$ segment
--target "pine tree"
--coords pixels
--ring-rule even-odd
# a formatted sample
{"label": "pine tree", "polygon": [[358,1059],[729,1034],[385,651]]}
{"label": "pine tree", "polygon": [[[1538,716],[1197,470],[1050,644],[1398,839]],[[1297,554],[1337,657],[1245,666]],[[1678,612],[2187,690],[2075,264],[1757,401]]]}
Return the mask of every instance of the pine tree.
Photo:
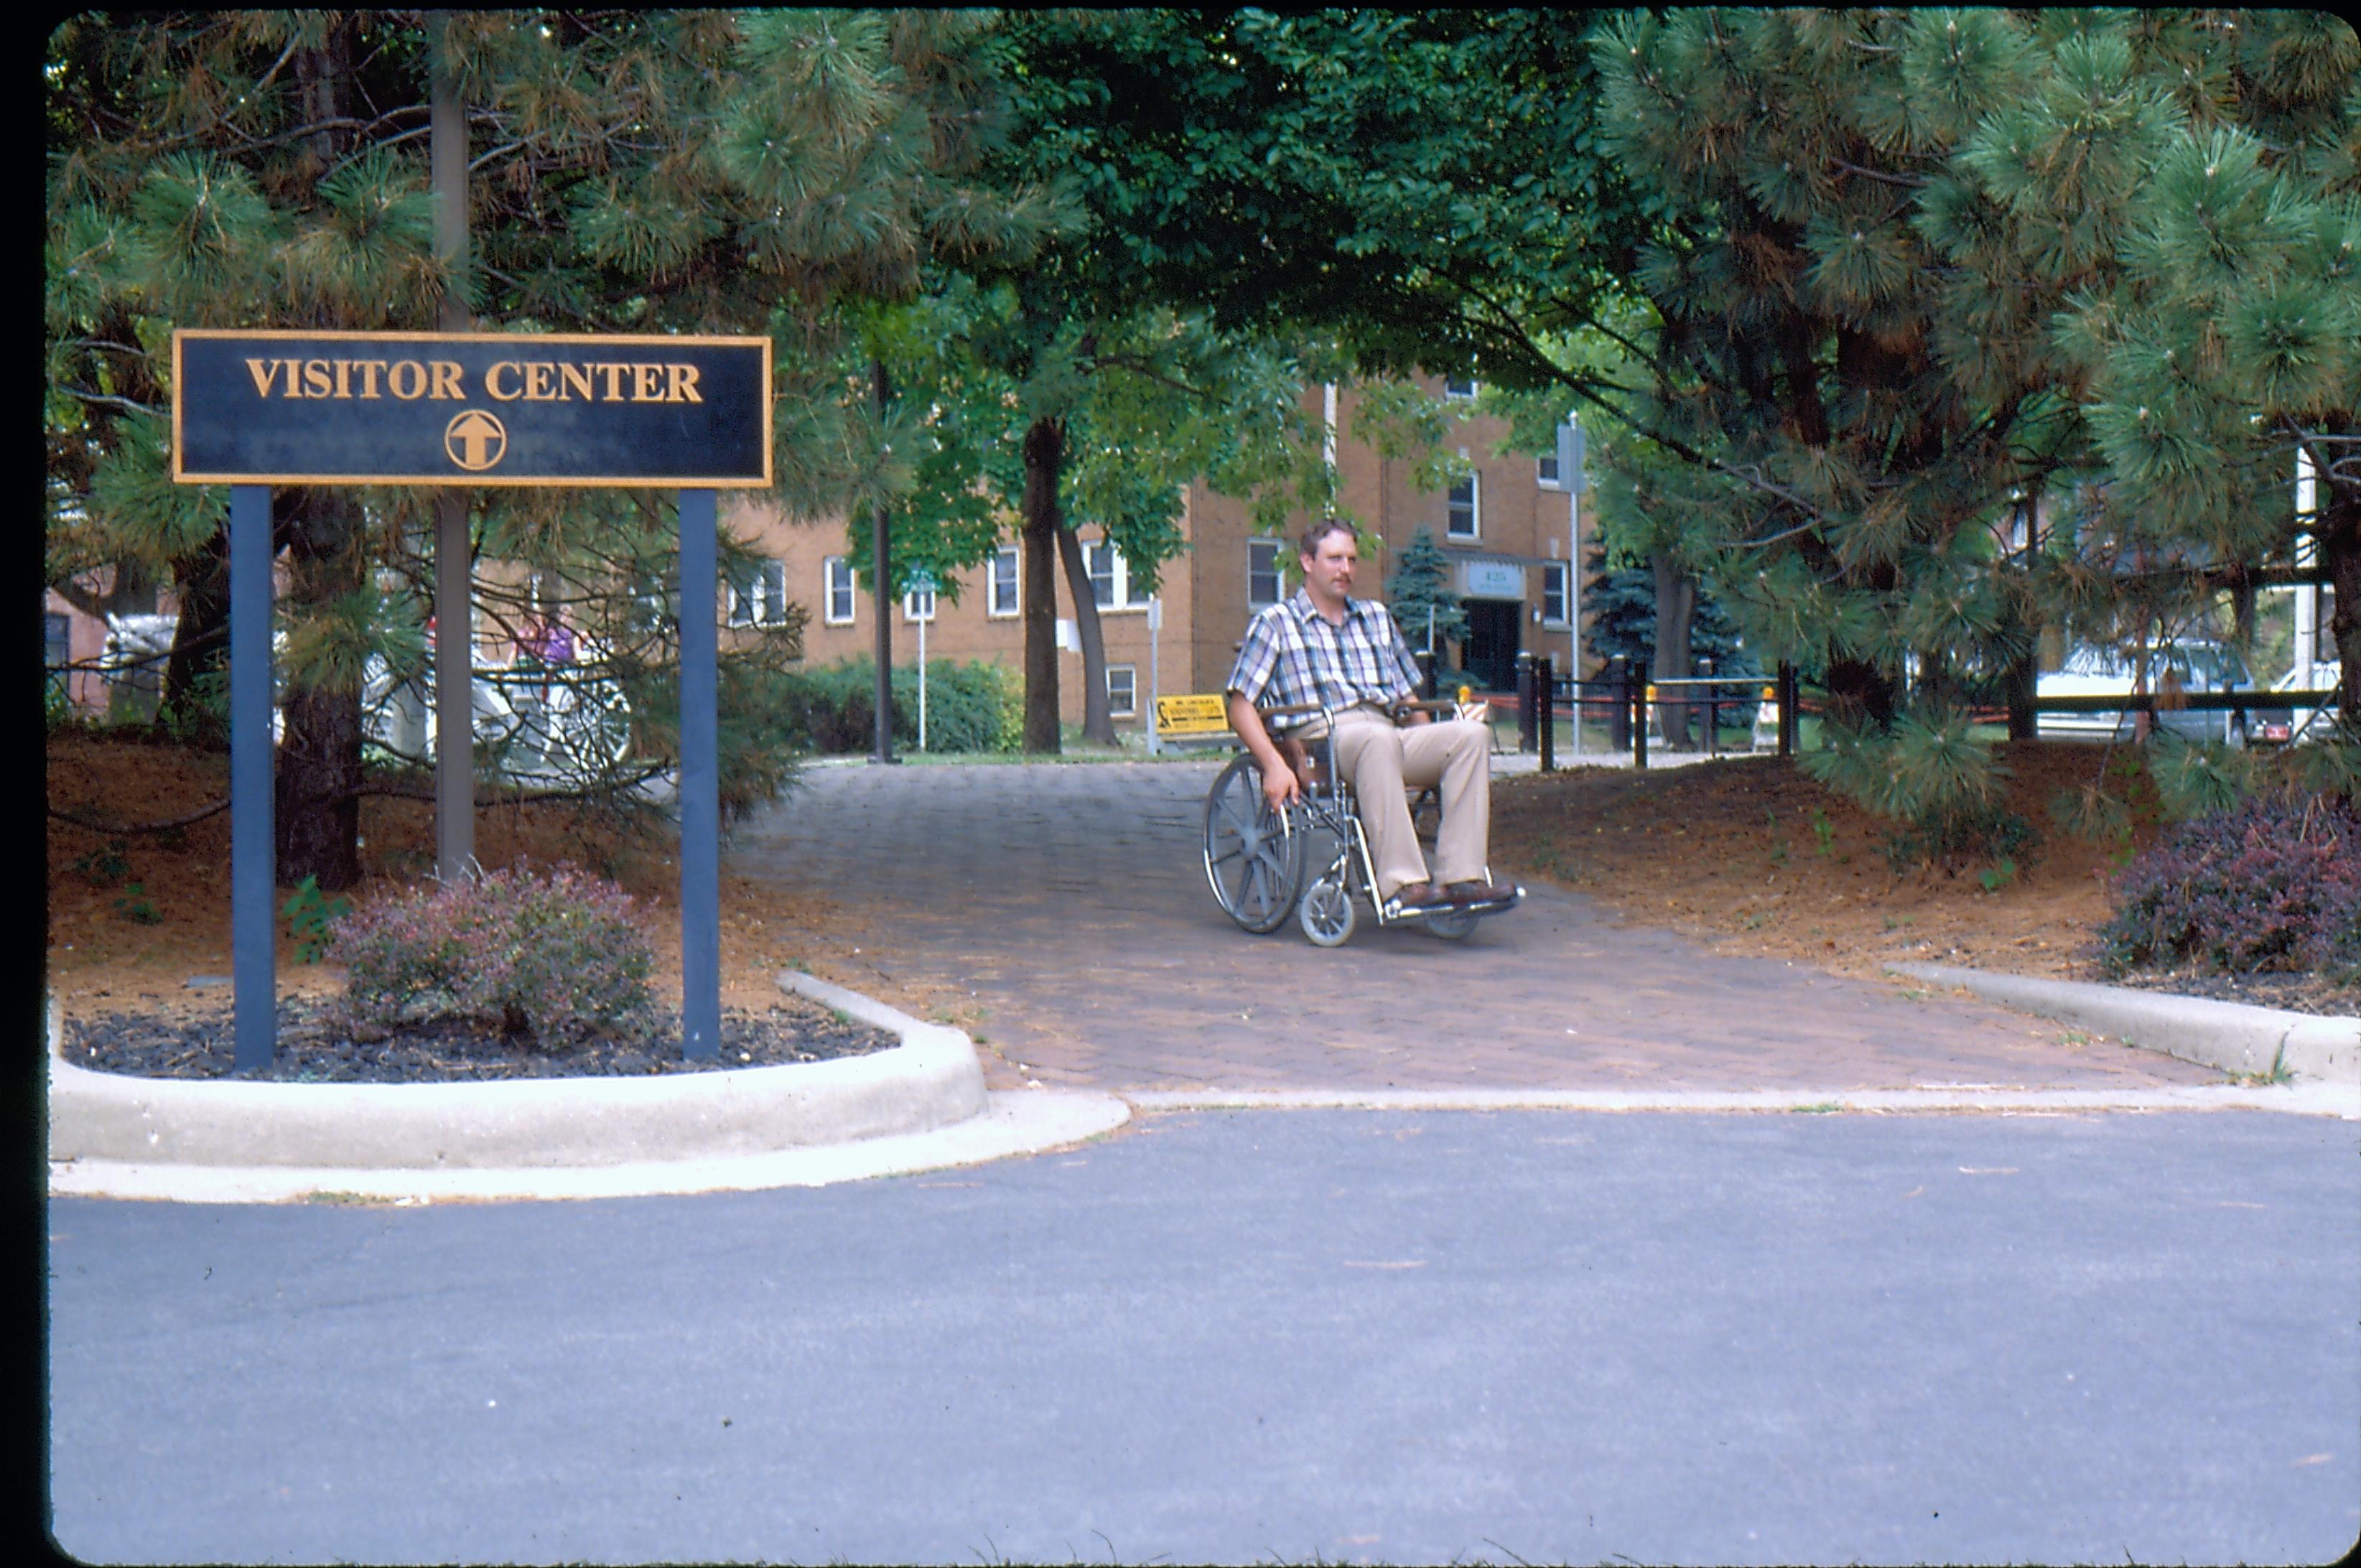
{"label": "pine tree", "polygon": [[[474,265],[452,278],[434,260],[424,163],[426,34],[414,14],[197,14],[76,18],[51,36],[46,72],[50,134],[48,282],[52,579],[111,560],[178,574],[184,588],[176,703],[221,635],[221,491],[168,485],[160,366],[173,324],[432,328],[445,291],[462,289],[483,326],[574,331],[771,331],[777,345],[780,495],[805,513],[888,503],[909,471],[886,458],[901,423],[848,392],[842,364],[857,346],[845,302],[914,294],[932,264],[1019,250],[1042,219],[1038,192],[993,192],[970,179],[989,148],[998,77],[986,18],[928,13],[622,14],[464,14],[449,34],[478,156],[469,187]],[[431,576],[419,491],[281,491],[277,529],[289,552],[287,742],[280,754],[280,872],[335,889],[355,875],[361,676],[373,654],[414,671]],[[639,740],[659,764],[674,722],[669,608],[670,515],[665,496],[571,490],[496,490],[476,504],[479,554],[521,564],[595,635],[602,658],[579,667],[620,683],[631,698]],[[486,578],[482,608],[513,632],[540,605]],[[724,760],[761,754],[741,731],[760,715],[724,712]],[[774,668],[796,650],[789,634],[741,657]],[[775,757],[741,778],[752,794],[779,776]]]}
{"label": "pine tree", "polygon": [[1436,654],[1439,682],[1455,678],[1448,670],[1448,642],[1465,641],[1468,628],[1464,608],[1448,589],[1448,562],[1426,524],[1419,524],[1398,554],[1386,587],[1389,611],[1411,647]]}

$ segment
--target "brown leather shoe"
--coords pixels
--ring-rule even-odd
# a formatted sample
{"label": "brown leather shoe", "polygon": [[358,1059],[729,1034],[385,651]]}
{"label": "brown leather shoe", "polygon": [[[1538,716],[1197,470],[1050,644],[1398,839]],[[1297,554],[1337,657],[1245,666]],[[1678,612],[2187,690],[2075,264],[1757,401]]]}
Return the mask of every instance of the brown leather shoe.
{"label": "brown leather shoe", "polygon": [[1512,902],[1517,894],[1514,887],[1483,881],[1468,881],[1450,883],[1447,892],[1449,902],[1456,906],[1467,906]]}
{"label": "brown leather shoe", "polygon": [[1448,907],[1452,901],[1448,894],[1425,881],[1403,885],[1395,892],[1390,901],[1404,913]]}

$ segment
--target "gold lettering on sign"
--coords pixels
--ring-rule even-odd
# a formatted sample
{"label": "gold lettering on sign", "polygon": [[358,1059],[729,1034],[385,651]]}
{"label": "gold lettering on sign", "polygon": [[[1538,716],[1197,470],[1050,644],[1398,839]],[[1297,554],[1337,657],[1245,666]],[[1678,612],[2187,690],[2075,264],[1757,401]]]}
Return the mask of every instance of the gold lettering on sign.
{"label": "gold lettering on sign", "polygon": [[331,395],[330,367],[326,360],[306,360],[303,365],[303,397],[311,399],[324,399]]}
{"label": "gold lettering on sign", "polygon": [[621,393],[620,389],[621,373],[629,367],[620,363],[601,362],[591,367],[603,375],[606,380],[605,401],[621,400]]}
{"label": "gold lettering on sign", "polygon": [[663,401],[663,367],[658,365],[636,364],[631,367],[633,377],[633,401]]}
{"label": "gold lettering on sign", "polygon": [[504,371],[513,378],[521,374],[519,366],[514,361],[500,361],[491,365],[486,373],[485,383],[489,395],[498,401],[512,400],[520,395],[521,388],[503,390],[501,378]]}
{"label": "gold lettering on sign", "polygon": [[358,361],[362,373],[362,390],[360,395],[363,400],[377,400],[380,395],[378,389],[379,377],[383,368],[383,362],[377,360]]}
{"label": "gold lettering on sign", "polygon": [[577,396],[585,402],[595,400],[589,367],[568,363],[558,366],[558,371],[562,380],[561,400],[573,400]]}
{"label": "gold lettering on sign", "polygon": [[456,362],[437,360],[430,362],[433,388],[429,397],[435,400],[461,400],[465,398],[461,387],[462,367]]}
{"label": "gold lettering on sign", "polygon": [[556,397],[555,369],[553,362],[536,361],[526,365],[526,397],[528,400],[538,401],[555,400]]}
{"label": "gold lettering on sign", "polygon": [[277,372],[279,361],[249,358],[244,362],[255,384],[258,397],[267,399]]}
{"label": "gold lettering on sign", "polygon": [[666,366],[670,382],[665,400],[673,402],[686,401],[701,402],[701,397],[696,389],[700,372],[696,366],[675,363]]}
{"label": "gold lettering on sign", "polygon": [[414,400],[423,395],[427,387],[427,375],[423,366],[415,360],[401,360],[392,363],[388,377],[389,387],[395,398],[406,400]]}

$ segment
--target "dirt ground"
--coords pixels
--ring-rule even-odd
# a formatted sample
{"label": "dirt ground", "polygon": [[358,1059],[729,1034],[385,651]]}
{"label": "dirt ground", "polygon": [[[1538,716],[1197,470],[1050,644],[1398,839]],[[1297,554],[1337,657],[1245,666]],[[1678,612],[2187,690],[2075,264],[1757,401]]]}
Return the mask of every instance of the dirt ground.
{"label": "dirt ground", "polygon": [[1770,755],[1639,772],[1590,769],[1510,778],[1495,783],[1495,859],[1578,890],[1631,921],[1672,927],[1725,951],[1806,961],[1840,973],[1874,978],[1892,959],[1923,959],[2055,978],[2092,979],[2084,957],[2092,931],[2111,912],[2104,878],[2116,868],[2106,848],[2073,840],[2048,827],[2046,803],[2057,790],[2093,779],[2103,762],[2098,747],[2024,741],[2008,746],[2009,806],[2044,830],[2041,843],[2017,858],[2015,873],[1988,889],[1976,866],[1949,874],[1921,868],[1895,873],[1883,850],[1893,828]]}
{"label": "dirt ground", "polygon": [[[1637,773],[1596,768],[1497,782],[1493,837],[1496,866],[1563,883],[1630,921],[1672,927],[1727,951],[1798,959],[1847,974],[1874,976],[1885,959],[1908,956],[2041,975],[2090,978],[2083,949],[2107,909],[2108,853],[2051,831],[2005,883],[1988,891],[1973,872],[1893,873],[1881,849],[1887,828],[1773,758],[1748,758]],[[230,973],[230,819],[225,810],[174,833],[110,835],[51,818],[48,824],[49,980],[64,1007],[180,1011],[226,1006],[227,985],[191,989],[191,978]],[[721,929],[724,1006],[763,1007],[776,993],[771,976],[793,964],[874,991],[878,976],[851,955],[875,940],[863,915],[812,894],[787,894],[724,875]],[[48,741],[48,796],[52,808],[110,823],[154,822],[185,814],[227,795],[227,757],[124,737],[68,731]],[[642,904],[667,1001],[678,1003],[677,871],[671,843],[654,835],[619,844],[561,803],[493,807],[478,817],[478,856],[486,866],[570,861],[614,877]],[[369,797],[362,805],[363,902],[424,880],[434,861],[433,806],[423,800]],[[2040,825],[2051,793],[2094,773],[2102,758],[2093,747],[2036,742],[2012,746],[2013,806]],[[330,966],[300,963],[282,928],[279,974],[288,992],[331,992],[339,981]],[[884,997],[923,1013],[928,997]]]}
{"label": "dirt ground", "polygon": [[[191,978],[231,974],[230,817],[225,810],[175,833],[112,835],[51,818],[48,821],[49,983],[68,1013],[99,1003],[107,1008],[180,1012],[227,1006],[228,985],[191,989]],[[476,857],[486,866],[572,863],[614,878],[637,902],[656,954],[658,998],[676,1007],[680,992],[676,839],[664,833],[621,840],[562,803],[534,803],[478,812]],[[76,817],[120,825],[170,820],[227,796],[228,757],[107,734],[69,732],[50,737],[48,748],[49,805]],[[772,976],[796,962],[823,978],[838,978],[835,959],[864,942],[861,917],[815,894],[786,898],[725,873],[721,884],[720,934],[723,1007],[763,1011],[780,995]],[[358,905],[431,880],[435,850],[434,807],[428,801],[370,795],[361,804],[363,883],[349,894]],[[280,921],[278,970],[282,993],[334,992],[342,981],[332,965],[298,963],[295,943]]]}

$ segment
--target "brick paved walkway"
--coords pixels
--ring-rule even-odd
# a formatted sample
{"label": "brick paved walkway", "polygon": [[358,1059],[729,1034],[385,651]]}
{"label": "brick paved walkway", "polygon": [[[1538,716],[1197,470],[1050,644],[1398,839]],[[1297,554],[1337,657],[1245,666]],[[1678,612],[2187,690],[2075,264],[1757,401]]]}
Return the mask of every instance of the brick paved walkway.
{"label": "brick paved walkway", "polygon": [[1315,949],[1291,922],[1268,938],[1245,935],[1213,904],[1200,866],[1200,813],[1213,763],[815,767],[803,791],[743,826],[730,857],[732,871],[825,890],[895,935],[874,968],[888,979],[972,994],[993,1087],[1041,1083],[1100,1089],[1233,1088],[1863,1089],[1962,1085],[2125,1089],[2218,1080],[2209,1069],[2107,1043],[2069,1044],[2059,1025],[1950,997],[1914,1003],[1894,991],[1772,960],[1717,956],[1666,930],[1617,925],[1580,895],[1534,887],[1525,905],[1453,944],[1411,929],[1378,930],[1368,915],[1345,948]]}

